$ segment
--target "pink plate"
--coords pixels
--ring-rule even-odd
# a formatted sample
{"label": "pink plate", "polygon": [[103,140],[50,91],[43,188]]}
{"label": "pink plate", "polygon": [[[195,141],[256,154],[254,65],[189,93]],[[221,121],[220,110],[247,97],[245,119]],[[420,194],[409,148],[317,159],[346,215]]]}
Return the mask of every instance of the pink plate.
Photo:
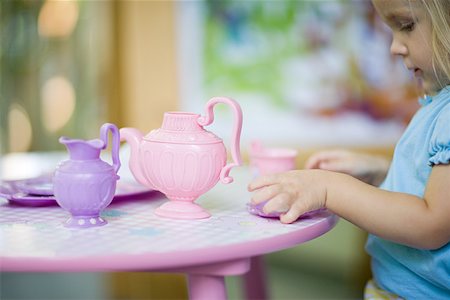
{"label": "pink plate", "polygon": [[[5,198],[11,203],[19,205],[38,207],[39,206],[44,206],[57,205],[53,192],[52,177],[49,175],[45,175],[34,178],[0,182],[0,197]],[[117,184],[115,194],[113,200],[124,200],[131,199],[155,191],[134,182],[118,181]]]}

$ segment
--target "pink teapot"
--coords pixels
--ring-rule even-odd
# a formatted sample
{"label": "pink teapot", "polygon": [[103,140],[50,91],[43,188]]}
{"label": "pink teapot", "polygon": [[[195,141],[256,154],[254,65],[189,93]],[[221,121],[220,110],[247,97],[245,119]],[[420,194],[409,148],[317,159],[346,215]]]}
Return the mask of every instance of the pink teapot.
{"label": "pink teapot", "polygon": [[[219,180],[226,184],[233,182],[233,178],[228,175],[233,167],[241,165],[240,144],[240,137],[242,125],[242,111],[237,101],[224,97],[214,97],[207,102],[205,116],[194,113],[184,112],[165,112],[161,128],[153,130],[145,136],[138,130],[133,128],[124,128],[120,129],[121,140],[125,140],[131,145],[131,153],[129,163],[129,167],[136,180],[146,186],[164,193],[170,201],[165,203],[155,210],[155,214],[164,217],[179,219],[198,219],[207,218],[211,215],[199,205],[194,202],[198,197],[212,188]],[[235,115],[231,143],[231,154],[233,162],[227,164],[227,154],[222,139],[202,127],[211,124],[214,120],[213,107],[218,103],[224,103],[230,105]]]}

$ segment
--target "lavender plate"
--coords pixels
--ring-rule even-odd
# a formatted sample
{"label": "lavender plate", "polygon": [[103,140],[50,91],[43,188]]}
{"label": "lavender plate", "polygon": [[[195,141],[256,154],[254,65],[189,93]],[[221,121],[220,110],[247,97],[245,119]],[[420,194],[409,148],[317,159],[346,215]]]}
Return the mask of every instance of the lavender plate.
{"label": "lavender plate", "polygon": [[32,195],[21,192],[19,192],[12,194],[6,198],[11,203],[19,205],[28,206],[38,207],[41,206],[46,206],[57,205],[56,200],[53,195]]}
{"label": "lavender plate", "polygon": [[[251,203],[247,203],[247,209],[251,214],[263,217],[270,218],[278,218],[280,217],[282,213],[280,212],[273,212],[268,214],[263,211],[263,208],[267,201],[255,205]],[[320,209],[307,212],[301,215],[300,217],[308,217],[325,210],[326,209]]]}
{"label": "lavender plate", "polygon": [[[20,205],[37,207],[38,206],[44,206],[57,205],[56,199],[53,195],[53,187],[51,175],[45,175],[34,178],[20,180],[4,181],[0,182],[0,197],[7,199],[10,203]],[[133,199],[139,196],[154,192],[154,190],[145,187],[135,182],[123,181],[118,181],[117,184],[115,194],[113,200],[126,200]]]}
{"label": "lavender plate", "polygon": [[44,175],[34,178],[12,181],[12,183],[16,188],[18,190],[24,193],[32,195],[47,196],[52,196],[53,192],[52,175],[48,174],[49,175]]}
{"label": "lavender plate", "polygon": [[137,197],[156,192],[154,190],[146,187],[136,182],[127,181],[123,181],[119,180],[117,183],[116,188],[115,195],[112,201],[117,200],[129,200]]}

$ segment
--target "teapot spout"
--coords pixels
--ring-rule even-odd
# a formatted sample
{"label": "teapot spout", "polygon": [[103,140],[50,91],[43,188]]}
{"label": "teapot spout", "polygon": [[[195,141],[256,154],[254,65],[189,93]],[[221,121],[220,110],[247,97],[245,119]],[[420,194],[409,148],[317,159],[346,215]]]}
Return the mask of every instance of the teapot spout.
{"label": "teapot spout", "polygon": [[120,128],[120,137],[121,141],[126,141],[130,146],[131,151],[130,155],[129,164],[129,168],[134,177],[137,181],[143,185],[152,188],[154,187],[150,183],[146,178],[142,170],[141,165],[139,162],[140,157],[139,152],[140,154],[140,145],[143,138],[143,134],[137,129],[133,128]]}

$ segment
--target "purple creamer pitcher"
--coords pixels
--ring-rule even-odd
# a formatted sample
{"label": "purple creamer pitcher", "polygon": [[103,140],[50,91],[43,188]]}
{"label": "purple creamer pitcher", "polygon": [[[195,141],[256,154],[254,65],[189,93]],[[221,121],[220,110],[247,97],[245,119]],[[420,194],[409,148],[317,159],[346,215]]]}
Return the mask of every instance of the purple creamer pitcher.
{"label": "purple creamer pitcher", "polygon": [[[116,183],[119,178],[117,174],[120,167],[119,153],[120,139],[118,128],[114,124],[106,123],[100,128],[100,139],[95,139],[86,141],[78,139],[70,139],[66,137],[60,137],[59,142],[65,145],[70,155],[70,159],[62,162],[58,166],[54,174],[53,181],[54,194],[57,202],[62,208],[70,212],[71,216],[64,224],[68,227],[85,228],[105,225],[107,222],[100,217],[100,212],[110,204],[114,196],[116,187]],[[100,152],[108,146],[108,131],[112,132],[112,158],[113,164],[111,165],[100,159]]]}

